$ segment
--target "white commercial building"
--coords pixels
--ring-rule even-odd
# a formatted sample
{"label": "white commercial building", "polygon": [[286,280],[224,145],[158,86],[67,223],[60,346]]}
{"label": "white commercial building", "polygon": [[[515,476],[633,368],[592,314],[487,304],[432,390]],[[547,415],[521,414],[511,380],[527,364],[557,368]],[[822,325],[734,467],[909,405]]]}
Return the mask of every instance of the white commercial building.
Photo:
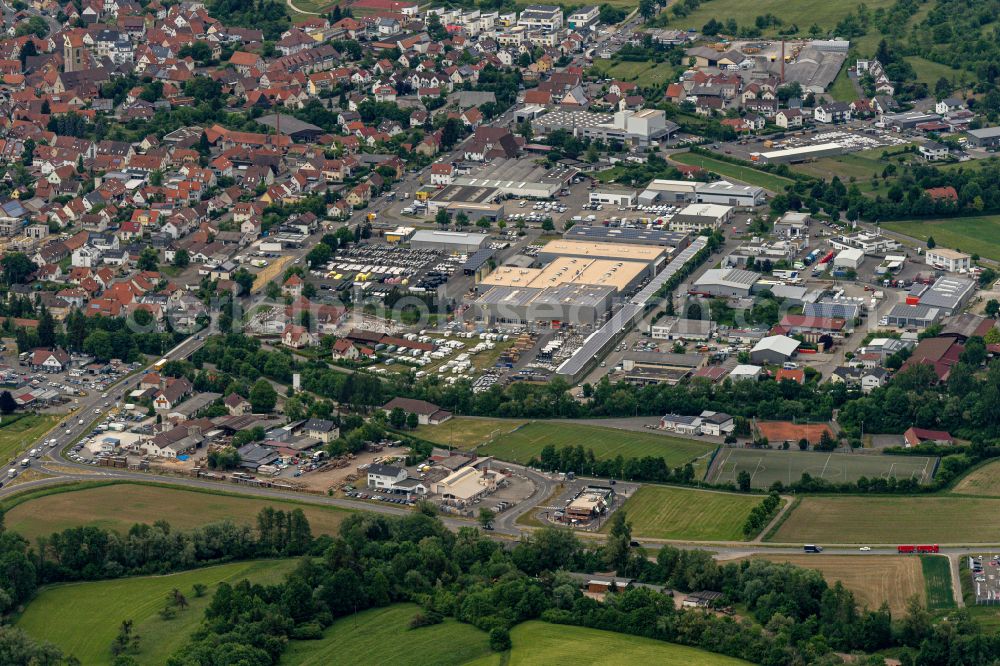
{"label": "white commercial building", "polygon": [[597,189],[589,193],[589,202],[592,204],[605,204],[619,206],[635,206],[637,198],[635,191],[628,190],[608,189]]}
{"label": "white commercial building", "polygon": [[971,256],[961,252],[945,248],[937,248],[933,249],[928,249],[926,253],[926,264],[951,272],[955,272],[968,271],[971,267]]}
{"label": "white commercial building", "polygon": [[618,128],[623,129],[629,134],[638,136],[649,137],[662,133],[667,127],[665,114],[662,110],[650,109],[644,109],[636,111],[625,110],[614,113],[614,125]]}
{"label": "white commercial building", "polygon": [[745,364],[740,364],[733,368],[733,369],[728,376],[732,381],[757,380],[761,377],[763,370],[761,366]]}
{"label": "white commercial building", "polygon": [[487,234],[464,232],[455,232],[436,230],[419,230],[410,238],[410,247],[417,249],[429,249],[457,253],[470,253],[479,250],[488,242],[489,238]]}
{"label": "white commercial building", "polygon": [[669,230],[677,232],[698,232],[703,229],[707,228],[715,230],[728,222],[732,217],[732,207],[725,205],[702,203],[688,205],[669,220]]}
{"label": "white commercial building", "polygon": [[765,200],[765,191],[760,187],[734,184],[727,181],[718,181],[700,185],[696,187],[697,203],[711,203],[743,207],[752,207],[763,204]]}
{"label": "white commercial building", "polygon": [[833,262],[835,268],[847,268],[853,270],[857,270],[863,262],[865,254],[863,250],[859,248],[849,248],[843,250],[836,255]]}

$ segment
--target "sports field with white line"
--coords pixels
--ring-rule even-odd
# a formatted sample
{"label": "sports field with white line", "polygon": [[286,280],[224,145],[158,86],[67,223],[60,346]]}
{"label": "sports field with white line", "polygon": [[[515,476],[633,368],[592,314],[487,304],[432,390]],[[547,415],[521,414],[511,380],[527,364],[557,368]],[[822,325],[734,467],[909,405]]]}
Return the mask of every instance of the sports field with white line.
{"label": "sports field with white line", "polygon": [[839,453],[762,449],[723,448],[716,456],[707,476],[707,482],[719,484],[735,483],[740,472],[745,470],[751,474],[751,487],[765,489],[777,481],[787,486],[799,480],[803,473],[834,483],[854,482],[863,476],[869,479],[883,478],[916,479],[921,483],[928,483],[933,477],[938,459],[934,457],[893,456],[857,453]]}

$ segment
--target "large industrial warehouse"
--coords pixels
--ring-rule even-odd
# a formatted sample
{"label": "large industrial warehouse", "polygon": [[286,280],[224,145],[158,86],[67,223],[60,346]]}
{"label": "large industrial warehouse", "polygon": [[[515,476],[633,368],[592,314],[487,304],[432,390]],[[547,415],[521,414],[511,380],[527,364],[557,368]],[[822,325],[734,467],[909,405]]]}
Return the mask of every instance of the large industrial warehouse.
{"label": "large industrial warehouse", "polygon": [[690,240],[689,234],[658,228],[619,227],[605,226],[601,224],[576,224],[565,232],[563,236],[564,240],[603,243],[614,243],[658,246],[669,249],[684,249]]}
{"label": "large industrial warehouse", "polygon": [[548,242],[539,252],[537,256],[539,261],[543,263],[548,263],[560,257],[578,257],[592,259],[604,259],[618,261],[637,261],[646,264],[650,275],[654,274],[663,263],[667,255],[666,249],[648,245],[634,245],[630,244],[568,240],[564,238]]}
{"label": "large industrial warehouse", "polygon": [[617,294],[634,292],[647,274],[648,266],[640,262],[585,259],[576,257],[559,257],[542,268],[524,268],[512,266],[501,266],[480,281],[480,290],[494,286],[517,286],[533,288],[548,288],[570,283],[612,286]]}
{"label": "large industrial warehouse", "polygon": [[487,234],[433,230],[418,230],[409,241],[411,248],[436,250],[453,253],[472,253],[477,251],[488,244],[489,237]]}
{"label": "large industrial warehouse", "polygon": [[742,269],[728,268],[730,269],[709,269],[695,281],[691,291],[696,293],[713,296],[736,297],[745,297],[749,295],[760,278],[760,274]]}
{"label": "large industrial warehouse", "polygon": [[615,292],[614,287],[567,283],[559,286],[546,288],[531,288],[515,286],[494,286],[476,299],[473,310],[477,319],[493,324],[503,323],[518,324],[547,322],[555,328],[563,324],[594,326],[602,322],[611,305],[612,298]]}
{"label": "large industrial warehouse", "polygon": [[566,167],[546,168],[527,160],[508,159],[494,161],[475,174],[453,178],[453,186],[488,189],[498,195],[506,195],[514,197],[528,197],[542,199],[549,199],[570,183],[578,172],[574,169]]}

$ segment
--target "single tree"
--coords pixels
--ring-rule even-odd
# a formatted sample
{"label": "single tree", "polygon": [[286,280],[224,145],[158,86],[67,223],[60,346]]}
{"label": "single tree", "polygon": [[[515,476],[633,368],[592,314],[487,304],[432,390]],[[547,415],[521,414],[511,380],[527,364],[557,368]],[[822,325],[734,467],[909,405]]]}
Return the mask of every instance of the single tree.
{"label": "single tree", "polygon": [[478,519],[479,523],[483,529],[488,530],[492,528],[492,523],[496,516],[494,511],[486,507],[481,507],[478,514]]}
{"label": "single tree", "polygon": [[4,390],[0,395],[0,413],[5,415],[13,413],[17,408],[18,406],[10,391]]}
{"label": "single tree", "polygon": [[407,416],[406,411],[399,407],[393,408],[389,414],[388,419],[391,426],[396,429],[402,429],[405,425]]}
{"label": "single tree", "polygon": [[187,267],[190,263],[190,255],[186,249],[180,248],[182,249],[177,250],[174,256],[173,263],[174,266],[182,269]]}
{"label": "single tree", "polygon": [[157,250],[152,247],[145,247],[141,252],[137,264],[137,268],[142,271],[156,271],[158,267],[158,263],[159,255]]}

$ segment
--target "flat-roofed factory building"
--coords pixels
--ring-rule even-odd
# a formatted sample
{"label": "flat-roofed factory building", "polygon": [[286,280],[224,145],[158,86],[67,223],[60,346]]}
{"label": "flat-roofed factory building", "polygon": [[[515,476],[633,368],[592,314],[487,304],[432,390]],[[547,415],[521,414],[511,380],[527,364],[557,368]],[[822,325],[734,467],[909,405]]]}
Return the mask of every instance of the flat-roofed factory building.
{"label": "flat-roofed factory building", "polygon": [[671,231],[688,233],[695,232],[708,228],[714,230],[719,228],[731,220],[733,213],[732,207],[718,204],[698,203],[688,205],[670,219],[669,226]]}
{"label": "flat-roofed factory building", "polygon": [[528,197],[542,199],[550,199],[571,182],[578,172],[573,168],[562,166],[549,169],[524,159],[500,159],[491,163],[476,173],[453,178],[453,186],[492,190],[496,196]]}
{"label": "flat-roofed factory building", "polygon": [[736,184],[725,181],[716,181],[716,182],[700,184],[696,187],[697,203],[711,203],[739,207],[751,208],[763,204],[766,198],[764,189],[757,186]]}
{"label": "flat-roofed factory building", "polygon": [[473,253],[487,245],[489,238],[487,234],[433,230],[419,230],[410,238],[410,247],[417,249],[430,249],[459,254],[464,253]]}
{"label": "flat-roofed factory building", "polygon": [[669,252],[685,248],[690,241],[690,234],[659,228],[614,227],[597,224],[578,223],[574,225],[564,233],[563,240],[582,241],[600,243],[618,243],[632,245],[647,245],[663,247]]}
{"label": "flat-roofed factory building", "polygon": [[557,328],[565,324],[594,326],[602,322],[610,308],[615,291],[613,287],[571,283],[567,283],[555,287],[535,288],[516,286],[493,286],[475,300],[472,308],[477,319],[490,324],[539,324]]}
{"label": "flat-roofed factory building", "polygon": [[648,266],[640,262],[560,256],[541,268],[525,268],[513,266],[501,266],[480,281],[479,286],[480,291],[493,286],[505,286],[539,288],[548,288],[571,283],[612,286],[616,293],[630,293],[636,290],[648,272]]}
{"label": "flat-roofed factory building", "polygon": [[503,203],[497,200],[502,196],[496,188],[459,185],[450,185],[439,191],[428,202],[428,216],[434,216],[443,208],[452,219],[462,213],[466,215],[470,222],[474,223],[483,217],[494,222],[504,217],[505,209]]}
{"label": "flat-roofed factory building", "polygon": [[570,240],[564,238],[551,241],[540,250],[536,258],[542,263],[548,263],[560,257],[577,257],[591,259],[602,259],[618,261],[637,261],[646,264],[650,275],[655,274],[662,267],[668,254],[666,249],[658,246],[617,243]]}
{"label": "flat-roofed factory building", "polygon": [[652,205],[658,203],[667,203],[694,202],[697,198],[697,187],[706,183],[686,180],[655,179],[647,185],[645,190],[638,195],[638,204],[643,205]]}

